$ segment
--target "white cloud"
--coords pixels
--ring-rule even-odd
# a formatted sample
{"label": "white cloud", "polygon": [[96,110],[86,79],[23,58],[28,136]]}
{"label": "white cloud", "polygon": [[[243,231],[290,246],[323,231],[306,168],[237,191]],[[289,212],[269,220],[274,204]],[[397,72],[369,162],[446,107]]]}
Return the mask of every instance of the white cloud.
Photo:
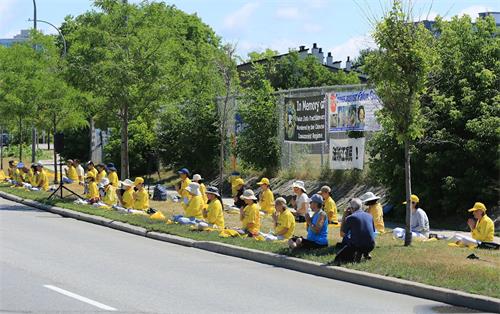
{"label": "white cloud", "polygon": [[253,14],[260,5],[259,3],[255,2],[247,3],[237,10],[231,13],[224,18],[224,26],[231,29],[234,28],[240,28],[246,25]]}
{"label": "white cloud", "polygon": [[312,23],[307,23],[303,25],[305,31],[311,33],[317,33],[323,30],[323,28],[320,24]]}
{"label": "white cloud", "polygon": [[328,4],[328,0],[305,0],[304,3],[305,1],[307,6],[308,5],[313,8],[315,8],[317,9],[326,7]]}
{"label": "white cloud", "polygon": [[464,9],[457,14],[459,16],[465,15],[469,15],[472,19],[474,19],[478,17],[478,13],[483,12],[491,12],[492,10],[491,8],[483,6],[477,5],[475,6],[471,6]]}
{"label": "white cloud", "polygon": [[268,42],[254,42],[246,40],[242,40],[237,43],[237,47],[239,55],[245,58],[249,52],[255,51],[259,52],[263,52],[267,49],[276,50],[281,54],[286,53],[292,48],[298,49],[298,45],[296,41],[285,38],[278,38]]}
{"label": "white cloud", "polygon": [[276,10],[276,16],[280,18],[287,19],[298,19],[300,16],[299,9],[296,7],[281,7]]}
{"label": "white cloud", "polygon": [[347,58],[349,56],[351,60],[352,60],[358,56],[360,50],[370,48],[375,48],[377,47],[373,39],[370,35],[366,34],[367,35],[358,36],[350,38],[349,40],[339,45],[334,47],[329,50],[332,54],[334,60],[340,60],[344,62]]}

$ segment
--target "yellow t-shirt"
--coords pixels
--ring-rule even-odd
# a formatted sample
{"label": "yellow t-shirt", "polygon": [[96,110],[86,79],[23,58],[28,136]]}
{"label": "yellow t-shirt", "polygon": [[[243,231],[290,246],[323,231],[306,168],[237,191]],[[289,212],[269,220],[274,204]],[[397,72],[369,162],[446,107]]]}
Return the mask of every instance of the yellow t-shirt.
{"label": "yellow t-shirt", "polygon": [[145,211],[149,209],[149,194],[143,187],[134,193],[134,204],[133,209],[138,210],[143,210]]}
{"label": "yellow t-shirt", "polygon": [[110,185],[109,184],[105,190],[105,194],[102,201],[107,205],[112,206],[116,205],[118,200],[118,199],[115,186]]}
{"label": "yellow t-shirt", "polygon": [[380,203],[375,203],[377,204],[370,205],[368,209],[368,213],[372,215],[375,227],[375,228],[379,233],[383,233],[385,230],[383,218],[383,211],[382,207]]}
{"label": "yellow t-shirt", "polygon": [[291,238],[294,232],[295,228],[295,218],[293,214],[287,209],[285,209],[278,217],[278,219],[276,229],[276,234],[282,232],[285,228],[289,228],[288,229],[286,233],[282,235],[285,239],[287,239]]}
{"label": "yellow t-shirt", "polygon": [[492,220],[486,215],[484,215],[477,223],[475,228],[471,231],[472,238],[473,238],[478,241],[485,242],[493,242],[494,240],[494,224]]}
{"label": "yellow t-shirt", "polygon": [[100,197],[99,193],[97,185],[98,184],[94,181],[88,183],[88,191],[87,198],[90,199],[95,199]]}
{"label": "yellow t-shirt", "polygon": [[123,207],[128,209],[133,207],[134,203],[134,192],[133,188],[131,188],[129,189],[124,191],[123,195],[122,196],[122,205]]}
{"label": "yellow t-shirt", "polygon": [[105,179],[107,175],[107,174],[105,170],[101,170],[103,171],[97,173],[96,178],[96,182],[100,183],[104,177]]}
{"label": "yellow t-shirt", "polygon": [[35,186],[44,190],[45,191],[47,191],[49,188],[49,183],[48,178],[46,174],[45,170],[42,169],[41,171],[36,173],[35,184],[36,182]]}
{"label": "yellow t-shirt", "polygon": [[192,197],[189,201],[185,209],[185,216],[188,217],[194,217],[198,219],[203,219],[203,217],[202,212],[204,203],[201,195],[196,195],[198,196],[192,196]]}
{"label": "yellow t-shirt", "polygon": [[90,172],[94,174],[94,178],[95,176],[97,179],[97,175],[98,173],[96,168],[91,169],[93,170],[88,170],[87,173]]}
{"label": "yellow t-shirt", "polygon": [[187,199],[189,201],[191,199],[191,195],[186,189],[189,185],[191,182],[192,181],[188,178],[185,179],[180,181],[180,186],[179,195],[180,195],[183,208],[186,210],[187,206],[186,202],[185,204],[185,199]]}
{"label": "yellow t-shirt", "polygon": [[271,214],[275,211],[274,202],[274,196],[271,190],[268,187],[268,189],[262,192],[260,196],[259,204],[261,209],[265,212],[270,215]]}
{"label": "yellow t-shirt", "polygon": [[111,185],[116,188],[117,186],[118,188],[119,182],[118,177],[116,172],[115,171],[111,171],[108,175],[108,179],[109,179]]}
{"label": "yellow t-shirt", "polygon": [[69,165],[71,166],[68,166],[67,173],[68,178],[74,181],[77,181],[78,179],[78,175],[76,169],[73,165]]}
{"label": "yellow t-shirt", "polygon": [[30,169],[27,175],[27,177],[29,184],[33,185],[31,186],[35,186],[37,185],[36,182],[37,184],[37,179],[36,175],[32,169]]}
{"label": "yellow t-shirt", "polygon": [[212,225],[215,225],[221,229],[224,229],[225,224],[224,219],[223,211],[222,209],[222,205],[219,199],[215,199],[208,203],[207,214],[206,218],[208,223]]}
{"label": "yellow t-shirt", "polygon": [[[258,204],[255,203],[250,205],[246,205],[243,210],[244,214],[244,216],[241,222],[242,222],[242,229],[243,229],[253,234],[258,234],[260,230],[260,216],[259,209],[260,209]],[[249,224],[253,224],[253,227],[249,227]]]}
{"label": "yellow t-shirt", "polygon": [[329,196],[324,202],[324,211],[327,213],[328,217],[330,223],[333,223],[338,224],[337,209],[336,203],[335,202],[331,196]]}
{"label": "yellow t-shirt", "polygon": [[207,208],[208,199],[206,193],[206,188],[205,184],[201,183],[200,185],[200,189],[201,195],[203,199],[204,203],[204,207],[202,208]]}
{"label": "yellow t-shirt", "polygon": [[12,180],[14,180],[18,182],[20,182],[22,179],[20,170],[16,168],[12,173]]}

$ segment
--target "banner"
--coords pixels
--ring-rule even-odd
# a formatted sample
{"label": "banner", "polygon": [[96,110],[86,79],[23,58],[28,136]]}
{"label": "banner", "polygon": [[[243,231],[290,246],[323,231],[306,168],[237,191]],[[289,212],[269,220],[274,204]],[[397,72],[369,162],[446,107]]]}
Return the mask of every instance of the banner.
{"label": "banner", "polygon": [[326,125],[327,109],[325,95],[320,96],[306,97],[295,97],[291,98],[285,97],[285,114],[284,118],[285,128],[285,142],[300,143],[320,143],[325,142],[326,136]]}
{"label": "banner", "polygon": [[329,149],[330,166],[331,169],[363,169],[364,164],[365,142],[365,138],[351,138],[347,139],[330,139],[330,151]]}
{"label": "banner", "polygon": [[363,91],[328,93],[327,95],[329,112],[329,132],[362,131],[377,131],[381,129],[376,119],[375,112],[382,108],[382,104],[376,93],[372,90],[361,90]]}

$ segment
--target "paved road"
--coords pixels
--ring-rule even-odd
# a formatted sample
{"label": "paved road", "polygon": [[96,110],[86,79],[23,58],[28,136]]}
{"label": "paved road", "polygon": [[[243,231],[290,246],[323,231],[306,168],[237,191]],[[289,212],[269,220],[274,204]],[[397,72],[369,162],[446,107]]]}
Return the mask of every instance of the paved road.
{"label": "paved road", "polygon": [[114,310],[131,313],[208,312],[242,312],[265,313],[289,312],[358,313],[408,313],[459,312],[464,310],[444,304],[309,275],[204,251],[161,242],[82,222],[29,208],[0,198],[0,312],[15,313],[90,313]]}

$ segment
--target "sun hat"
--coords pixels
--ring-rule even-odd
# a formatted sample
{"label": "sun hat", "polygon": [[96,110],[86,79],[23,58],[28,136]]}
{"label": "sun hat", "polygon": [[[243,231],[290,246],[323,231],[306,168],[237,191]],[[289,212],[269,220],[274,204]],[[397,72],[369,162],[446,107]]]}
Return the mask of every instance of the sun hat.
{"label": "sun hat", "polygon": [[243,192],[243,195],[240,196],[240,199],[244,200],[246,199],[253,200],[257,200],[257,199],[253,191],[254,190],[248,189]]}
{"label": "sun hat", "polygon": [[[419,197],[417,195],[413,194],[412,194],[410,198],[411,202],[418,203],[419,203]],[[407,204],[406,200],[404,203],[403,201],[403,204]]]}
{"label": "sun hat", "polygon": [[234,180],[233,183],[234,186],[243,185],[245,184],[244,180],[242,178],[238,178]]}
{"label": "sun hat", "polygon": [[199,189],[200,187],[200,185],[198,183],[194,182],[192,182],[184,189],[196,196],[200,195],[201,194]]}
{"label": "sun hat", "polygon": [[144,179],[141,177],[136,177],[134,183],[135,187],[136,186],[140,184],[143,184],[144,183]]}
{"label": "sun hat", "polygon": [[68,159],[67,158],[66,163],[72,163],[75,162],[71,159]]}
{"label": "sun hat", "polygon": [[359,197],[362,201],[364,203],[380,199],[381,198],[377,196],[372,192],[367,192],[365,193]]}
{"label": "sun hat", "polygon": [[105,168],[105,165],[101,163],[100,163],[95,167],[100,167]]}
{"label": "sun hat", "polygon": [[200,174],[194,174],[192,180],[194,181],[198,181],[202,180],[202,178]]}
{"label": "sun hat", "polygon": [[94,165],[93,161],[88,161],[86,164],[86,166],[93,165]]}
{"label": "sun hat", "polygon": [[287,205],[285,198],[281,197],[279,197],[275,199],[275,205],[278,204],[282,204],[282,206],[286,207],[286,203]]}
{"label": "sun hat", "polygon": [[318,194],[314,194],[310,199],[310,202],[313,202],[318,204],[323,205],[324,201],[322,197]]}
{"label": "sun hat", "polygon": [[217,188],[213,186],[208,186],[210,187],[207,187],[206,193],[208,194],[212,194],[217,196],[220,197],[220,194],[218,188]]}
{"label": "sun hat", "polygon": [[264,177],[264,178],[261,179],[260,182],[257,183],[257,185],[264,185],[262,184],[270,185],[270,183],[269,179]]}
{"label": "sun hat", "polygon": [[483,211],[485,213],[487,210],[486,206],[482,203],[480,202],[476,202],[472,208],[467,211],[469,212],[473,212],[479,210]]}
{"label": "sun hat", "polygon": [[331,188],[329,186],[325,185],[320,188],[320,192],[328,193],[328,195],[331,191]]}
{"label": "sun hat", "polygon": [[293,182],[292,186],[293,188],[297,188],[302,189],[303,192],[306,193],[307,193],[307,192],[304,186],[304,182],[299,180],[298,180],[294,182]]}
{"label": "sun hat", "polygon": [[189,175],[190,173],[188,169],[187,168],[183,168],[179,170],[178,173],[179,174],[184,174]]}
{"label": "sun hat", "polygon": [[134,185],[134,182],[129,179],[125,179],[125,180],[120,182],[120,183],[122,186],[122,187],[124,186],[129,187]]}
{"label": "sun hat", "polygon": [[23,166],[25,166],[23,162],[19,162],[17,165],[17,169],[21,169],[25,167]]}
{"label": "sun hat", "polygon": [[101,188],[106,186],[110,184],[110,182],[108,178],[103,178],[99,184],[99,188],[100,186]]}

